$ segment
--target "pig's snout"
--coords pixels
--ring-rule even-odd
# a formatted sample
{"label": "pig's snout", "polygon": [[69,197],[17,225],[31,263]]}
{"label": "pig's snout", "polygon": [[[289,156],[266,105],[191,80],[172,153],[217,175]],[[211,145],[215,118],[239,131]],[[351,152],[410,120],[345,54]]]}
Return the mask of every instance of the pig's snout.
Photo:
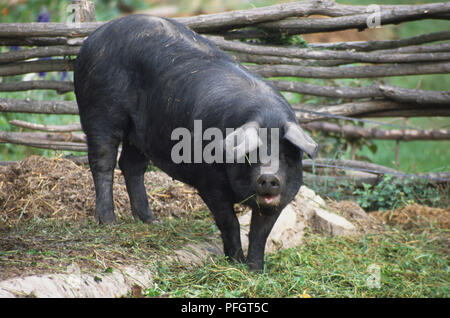
{"label": "pig's snout", "polygon": [[259,204],[266,205],[277,205],[280,200],[281,186],[281,182],[278,176],[271,174],[263,174],[257,178],[256,183],[257,200]]}
{"label": "pig's snout", "polygon": [[265,174],[260,176],[259,176],[256,182],[257,184],[257,190],[258,194],[263,195],[271,195],[269,194],[275,195],[280,193],[280,182],[279,178],[275,175],[269,174]]}

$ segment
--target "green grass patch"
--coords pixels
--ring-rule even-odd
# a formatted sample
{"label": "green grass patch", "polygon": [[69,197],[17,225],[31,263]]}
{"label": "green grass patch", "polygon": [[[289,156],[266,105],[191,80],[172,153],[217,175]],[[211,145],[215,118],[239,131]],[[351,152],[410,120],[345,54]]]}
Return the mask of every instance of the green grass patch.
{"label": "green grass patch", "polygon": [[148,225],[130,218],[119,219],[119,224],[100,226],[91,217],[80,220],[47,219],[35,217],[29,220],[23,221],[14,226],[7,226],[0,221],[0,278],[39,272],[62,272],[66,271],[67,266],[75,262],[87,271],[101,271],[117,265],[130,264],[149,264],[157,259],[161,259],[166,255],[170,255],[173,251],[191,242],[201,242],[215,235],[217,230],[207,211],[198,211],[185,218],[162,219],[161,222]]}
{"label": "green grass patch", "polygon": [[[156,264],[157,273],[155,277],[154,286],[145,292],[145,296],[186,297],[445,297],[449,297],[448,254],[441,249],[445,243],[425,234],[416,235],[400,230],[394,230],[390,233],[364,236],[357,238],[335,237],[322,237],[316,234],[308,234],[303,245],[266,256],[265,270],[263,274],[249,272],[244,265],[228,263],[224,258],[218,257],[200,267],[191,268],[175,263],[170,264],[164,263]],[[379,270],[379,286],[373,283]]]}

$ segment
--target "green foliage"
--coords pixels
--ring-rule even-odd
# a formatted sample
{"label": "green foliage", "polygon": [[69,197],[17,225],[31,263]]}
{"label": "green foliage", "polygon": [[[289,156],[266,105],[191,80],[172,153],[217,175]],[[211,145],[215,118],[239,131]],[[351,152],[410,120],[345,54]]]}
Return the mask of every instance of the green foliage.
{"label": "green foliage", "polygon": [[[155,273],[153,286],[145,291],[145,296],[152,297],[318,297],[448,297],[448,273],[447,256],[441,249],[445,242],[433,240],[426,234],[415,235],[402,231],[394,230],[390,233],[375,235],[367,235],[357,238],[335,237],[323,237],[308,232],[303,245],[267,255],[264,273],[260,274],[251,272],[243,264],[230,264],[222,257],[217,257],[201,266],[188,266],[177,263],[155,262],[153,266]],[[368,282],[371,265],[380,269],[380,288],[371,286]]]}
{"label": "green foliage", "polygon": [[356,189],[353,194],[357,196],[357,202],[361,207],[367,211],[395,209],[396,208],[413,202],[435,206],[441,201],[441,195],[439,189],[429,184],[426,180],[414,178],[415,179],[403,179],[390,175],[385,175],[381,182],[380,182],[374,186],[364,183],[363,185],[363,189]]}
{"label": "green foliage", "polygon": [[255,39],[256,43],[262,44],[273,45],[287,45],[294,46],[302,48],[306,48],[308,47],[308,43],[304,40],[302,36],[298,35],[289,35],[283,32],[280,33],[280,34],[274,37],[275,36],[269,36],[265,38],[257,39]]}

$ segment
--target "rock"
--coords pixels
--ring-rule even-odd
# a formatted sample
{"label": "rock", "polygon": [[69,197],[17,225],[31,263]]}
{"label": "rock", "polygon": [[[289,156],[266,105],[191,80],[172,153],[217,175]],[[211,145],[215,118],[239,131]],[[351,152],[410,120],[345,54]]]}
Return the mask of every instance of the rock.
{"label": "rock", "polygon": [[[317,232],[327,235],[355,235],[359,233],[355,225],[350,222],[345,218],[334,213],[332,208],[328,207],[325,201],[311,189],[303,185],[296,197],[281,213],[270,234],[266,244],[266,253],[275,252],[279,250],[296,246],[302,243],[305,228],[308,226]],[[250,225],[251,215],[250,211],[240,216],[239,220],[241,227],[241,239],[244,251],[248,250],[248,236]],[[357,210],[356,214],[363,218],[365,212]],[[355,205],[362,210],[356,203]]]}
{"label": "rock", "polygon": [[343,217],[333,213],[331,213],[323,209],[319,208],[315,210],[315,215],[307,221],[313,229],[317,232],[328,235],[354,235],[359,234],[355,226],[344,218]]}
{"label": "rock", "polygon": [[[293,247],[301,243],[305,227],[305,223],[302,214],[291,205],[288,205],[281,213],[268,238],[266,245],[266,252],[275,252],[282,249]],[[241,226],[241,241],[245,252],[248,248],[248,235],[250,226],[251,210],[238,218]]]}
{"label": "rock", "polygon": [[79,270],[78,264],[68,268],[69,274],[59,274],[37,275],[16,278],[5,280],[0,282],[0,298],[25,297],[53,298],[94,297],[104,298],[105,297],[120,297],[127,294],[130,290],[131,286],[136,285],[147,287],[152,281],[152,276],[150,270],[143,270],[132,267],[126,267],[121,270],[115,269],[111,272],[94,275],[92,274],[82,274]]}

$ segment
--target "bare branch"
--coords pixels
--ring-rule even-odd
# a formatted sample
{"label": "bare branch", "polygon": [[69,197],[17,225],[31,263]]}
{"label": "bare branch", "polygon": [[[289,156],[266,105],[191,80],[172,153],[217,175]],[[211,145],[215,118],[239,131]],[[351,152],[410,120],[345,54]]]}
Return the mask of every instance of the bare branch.
{"label": "bare branch", "polygon": [[81,125],[80,123],[76,123],[64,125],[45,125],[33,123],[28,122],[20,120],[11,120],[9,123],[12,125],[14,125],[19,127],[31,129],[44,131],[49,132],[65,132],[80,131],[81,129]]}
{"label": "bare branch", "polygon": [[28,136],[20,135],[23,133],[18,133],[6,132],[0,131],[0,141],[10,143],[28,146],[39,148],[57,150],[63,150],[74,151],[87,152],[87,145],[83,143],[75,142],[56,141],[30,138]]}
{"label": "bare branch", "polygon": [[77,55],[80,48],[76,46],[51,46],[49,47],[42,47],[16,51],[0,53],[0,63],[16,62],[17,61],[26,60],[32,58],[44,57],[61,56],[66,56]]}
{"label": "bare branch", "polygon": [[395,40],[371,40],[367,41],[347,42],[321,43],[310,43],[307,45],[311,48],[324,49],[347,50],[368,51],[379,50],[392,49],[414,45],[417,45],[437,41],[450,40],[450,31],[440,31],[442,32],[437,32],[415,36],[407,38]]}
{"label": "bare branch", "polygon": [[209,39],[220,48],[224,50],[259,55],[280,56],[294,58],[310,59],[329,60],[336,59],[375,63],[402,63],[413,62],[446,61],[450,60],[450,53],[415,53],[379,54],[376,52],[361,52],[347,51],[325,50],[314,50],[306,48],[285,47],[249,44],[237,41],[228,41],[218,36],[208,36]]}
{"label": "bare branch", "polygon": [[[367,22],[373,14],[373,12],[365,13],[329,18],[311,18],[291,19],[262,23],[256,26],[262,31],[252,30],[250,34],[243,31],[229,31],[225,33],[225,37],[230,38],[262,38],[278,36],[282,33],[287,35],[315,33],[320,32],[329,32],[355,28],[361,31],[369,27]],[[442,18],[441,14],[450,13],[450,3],[442,3],[438,5],[429,6],[425,9],[424,7],[411,7],[398,6],[389,10],[384,10],[380,5],[380,24],[383,25],[403,22],[429,18]]]}
{"label": "bare branch", "polygon": [[450,73],[450,63],[416,63],[394,64],[367,66],[343,67],[318,67],[290,65],[277,65],[273,66],[267,65],[253,65],[247,66],[248,69],[265,77],[277,77],[288,76],[308,78],[376,78],[394,76],[398,76],[424,74],[441,74]]}
{"label": "bare branch", "polygon": [[376,128],[366,128],[349,125],[339,126],[338,124],[326,122],[312,122],[307,124],[302,125],[303,128],[309,130],[319,130],[328,133],[335,133],[344,137],[361,138],[373,139],[394,140],[408,141],[415,140],[450,140],[450,130],[440,129],[417,130],[407,129],[402,130],[398,129],[393,129],[389,130]]}
{"label": "bare branch", "polygon": [[6,92],[21,91],[34,90],[47,89],[56,90],[58,94],[66,93],[74,90],[73,83],[74,82],[68,81],[41,80],[36,81],[27,81],[4,83],[0,83],[0,92]]}
{"label": "bare branch", "polygon": [[401,102],[410,102],[422,104],[431,104],[450,105],[450,91],[428,91],[416,89],[409,89],[385,85],[377,84],[375,83],[369,86],[359,87],[338,87],[324,86],[299,82],[294,82],[277,80],[273,80],[272,83],[280,90],[310,95],[330,97],[354,99],[361,98],[373,98],[382,97]]}
{"label": "bare branch", "polygon": [[78,114],[78,110],[77,103],[72,101],[44,101],[32,100],[28,99],[26,100],[12,99],[0,98],[0,112],[10,112],[31,113],[54,114]]}
{"label": "bare branch", "polygon": [[48,72],[57,71],[69,71],[73,70],[74,64],[74,60],[54,59],[49,60],[42,60],[27,62],[23,62],[11,63],[3,65],[0,65],[0,76],[5,76],[18,75],[30,73]]}

